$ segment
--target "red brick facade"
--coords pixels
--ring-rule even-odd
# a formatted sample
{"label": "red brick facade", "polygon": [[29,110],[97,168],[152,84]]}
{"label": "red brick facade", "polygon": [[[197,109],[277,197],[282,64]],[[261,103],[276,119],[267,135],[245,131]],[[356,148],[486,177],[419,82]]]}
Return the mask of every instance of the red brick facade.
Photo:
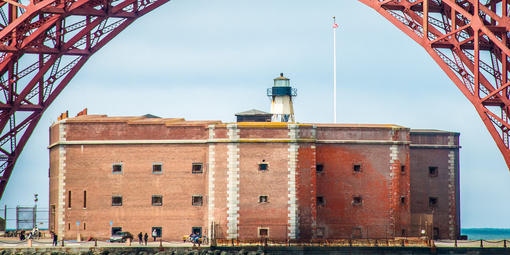
{"label": "red brick facade", "polygon": [[[352,238],[380,238],[415,235],[422,228],[423,222],[412,222],[412,214],[420,215],[429,213],[427,192],[434,187],[433,196],[438,198],[438,204],[434,206],[434,226],[438,225],[440,238],[450,238],[451,233],[458,235],[459,224],[458,185],[458,133],[445,140],[447,144],[430,145],[452,134],[444,132],[411,131],[407,128],[393,125],[339,125],[271,123],[240,123],[226,124],[216,121],[194,122],[177,119],[84,115],[59,121],[50,127],[50,229],[67,239],[75,239],[78,233],[83,237],[108,238],[113,227],[136,234],[140,232],[151,234],[153,227],[161,227],[163,240],[178,240],[191,233],[192,228],[201,228],[203,234],[218,238],[252,240],[266,236],[271,239]],[[426,186],[422,181],[429,166],[438,166],[440,170],[435,184],[432,179]]]}

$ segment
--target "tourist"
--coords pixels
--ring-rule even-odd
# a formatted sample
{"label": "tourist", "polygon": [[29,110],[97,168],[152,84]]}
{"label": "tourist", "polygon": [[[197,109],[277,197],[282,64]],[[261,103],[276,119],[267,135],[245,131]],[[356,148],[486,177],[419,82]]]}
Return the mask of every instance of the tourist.
{"label": "tourist", "polygon": [[155,243],[157,236],[157,230],[155,229],[153,229],[152,236],[154,240]]}
{"label": "tourist", "polygon": [[57,244],[58,240],[57,242],[58,237],[57,234],[52,231],[51,234],[52,232],[53,240],[53,246],[57,246]]}
{"label": "tourist", "polygon": [[139,232],[138,237],[140,246],[141,245],[143,244],[143,236],[142,232]]}
{"label": "tourist", "polygon": [[147,246],[148,239],[148,235],[146,232],[144,236],[145,245]]}

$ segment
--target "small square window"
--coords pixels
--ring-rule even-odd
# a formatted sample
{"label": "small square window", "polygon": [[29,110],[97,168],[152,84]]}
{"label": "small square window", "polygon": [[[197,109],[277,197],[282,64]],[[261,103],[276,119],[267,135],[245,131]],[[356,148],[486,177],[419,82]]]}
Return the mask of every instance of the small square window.
{"label": "small square window", "polygon": [[317,206],[324,206],[325,204],[325,200],[323,196],[317,196],[316,198],[316,202]]}
{"label": "small square window", "polygon": [[402,205],[406,204],[406,197],[405,196],[401,196],[400,199],[401,204],[404,204]]}
{"label": "small square window", "polygon": [[162,227],[152,227],[151,235],[154,239],[154,237],[159,238],[161,238],[162,234]]}
{"label": "small square window", "polygon": [[162,196],[160,195],[153,195],[152,198],[152,206],[162,206],[163,200]]}
{"label": "small square window", "polygon": [[112,173],[117,174],[123,173],[122,172],[123,168],[122,163],[116,163],[112,164]]}
{"label": "small square window", "polygon": [[356,172],[361,172],[361,165],[357,164],[356,164],[354,165],[353,166],[353,171]]}
{"label": "small square window", "polygon": [[438,167],[434,166],[430,166],[429,169],[429,175],[430,177],[434,177],[438,176]]}
{"label": "small square window", "polygon": [[192,205],[195,206],[202,206],[203,204],[203,197],[200,195],[194,195],[196,196],[192,196]]}
{"label": "small square window", "polygon": [[322,173],[324,169],[324,165],[322,164],[317,164],[316,167],[316,173]]}
{"label": "small square window", "polygon": [[122,231],[122,227],[112,227],[111,230],[111,234],[113,235],[117,234],[117,233]]}
{"label": "small square window", "polygon": [[354,196],[352,201],[352,205],[358,206],[362,205],[363,201],[362,197],[360,196]]}
{"label": "small square window", "polygon": [[259,203],[267,203],[268,201],[268,196],[266,195],[262,195],[264,196],[259,196]]}
{"label": "small square window", "polygon": [[192,166],[192,173],[203,173],[203,163],[193,163]]}
{"label": "small square window", "polygon": [[260,163],[259,166],[259,170],[262,171],[267,171],[268,169],[268,164],[266,163]]}
{"label": "small square window", "polygon": [[162,164],[160,163],[154,163],[152,166],[152,173],[158,174],[162,173]]}
{"label": "small square window", "polygon": [[193,233],[200,236],[202,235],[202,227],[192,227],[192,229],[191,233]]}
{"label": "small square window", "polygon": [[267,228],[260,228],[259,227],[258,232],[259,237],[266,238],[269,236],[269,229]]}
{"label": "small square window", "polygon": [[436,197],[429,197],[429,206],[430,208],[434,208],[437,207],[438,202],[438,198]]}
{"label": "small square window", "polygon": [[122,206],[123,201],[122,200],[122,196],[112,196],[112,206]]}
{"label": "small square window", "polygon": [[401,169],[399,170],[401,170],[401,174],[405,174],[406,172],[406,166],[405,165],[401,165]]}

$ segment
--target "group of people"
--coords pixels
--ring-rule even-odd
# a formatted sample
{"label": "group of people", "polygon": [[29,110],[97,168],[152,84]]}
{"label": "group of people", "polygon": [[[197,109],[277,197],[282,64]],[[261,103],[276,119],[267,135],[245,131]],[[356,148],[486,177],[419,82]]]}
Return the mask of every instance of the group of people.
{"label": "group of people", "polygon": [[20,242],[21,241],[25,241],[23,240],[30,239],[39,238],[41,237],[41,233],[36,225],[32,230],[33,231],[28,232],[28,234],[26,234],[25,230],[22,230],[19,235]]}
{"label": "group of people", "polygon": [[202,236],[201,235],[200,233],[196,233],[192,232],[189,237],[190,241],[194,244],[196,244],[200,245]]}
{"label": "group of people", "polygon": [[147,245],[148,239],[148,235],[146,232],[144,236],[141,231],[138,235],[139,243],[141,245],[143,245],[145,241],[145,245]]}

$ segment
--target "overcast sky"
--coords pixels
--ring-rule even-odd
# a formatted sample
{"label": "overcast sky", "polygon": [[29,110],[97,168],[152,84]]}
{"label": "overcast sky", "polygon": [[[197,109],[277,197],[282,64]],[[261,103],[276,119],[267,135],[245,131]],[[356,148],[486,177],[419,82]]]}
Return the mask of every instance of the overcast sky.
{"label": "overcast sky", "polygon": [[131,116],[149,113],[163,117],[183,117],[189,120],[211,120],[234,121],[234,113],[254,108],[269,111],[270,103],[265,94],[273,79],[282,71],[298,91],[295,108],[297,122],[325,123],[333,121],[332,109],[333,59],[331,17],[336,16],[340,28],[337,33],[338,59],[338,122],[346,123],[397,124],[412,128],[437,129],[460,132],[461,206],[461,227],[510,227],[510,173],[500,153],[474,108],[423,49],[372,9],[354,0],[297,1],[293,0],[174,0],[139,19],[92,57],[45,113],[18,161],[3,197],[0,206],[33,205],[33,193],[39,193],[39,207],[48,208],[48,129],[61,112],[68,110],[72,116],[87,107],[89,114],[99,114]]}

